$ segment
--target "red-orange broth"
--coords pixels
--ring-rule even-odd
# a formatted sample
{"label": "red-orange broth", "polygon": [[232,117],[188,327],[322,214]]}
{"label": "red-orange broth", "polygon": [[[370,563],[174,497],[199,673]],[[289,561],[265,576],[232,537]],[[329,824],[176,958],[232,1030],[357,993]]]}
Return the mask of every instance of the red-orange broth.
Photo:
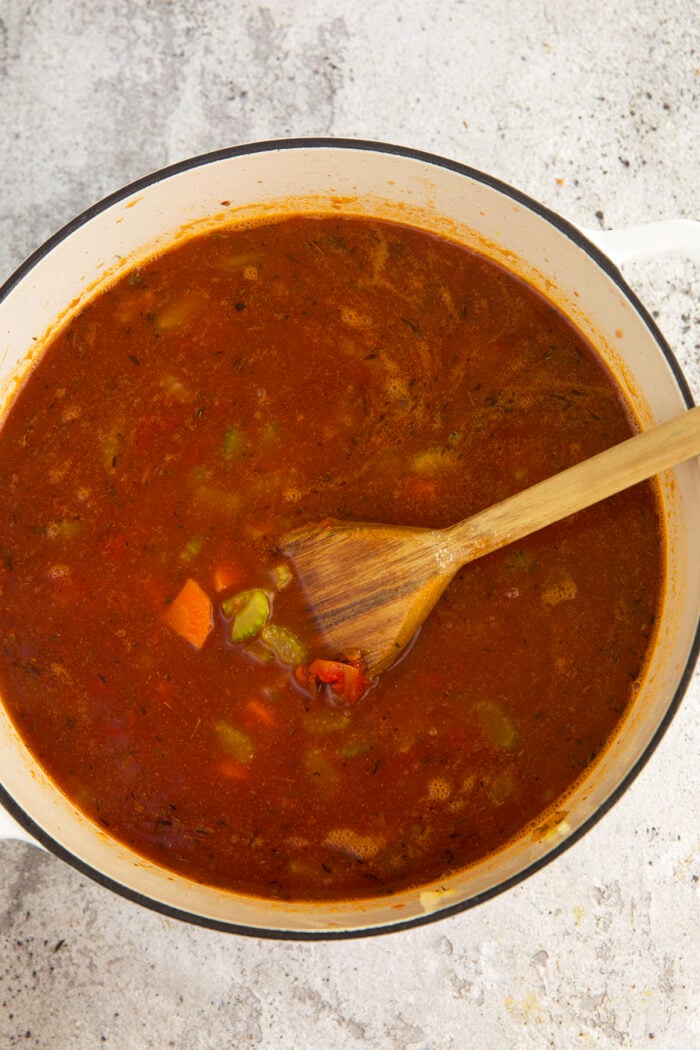
{"label": "red-orange broth", "polygon": [[[21,736],[57,784],[94,821],[141,854],[201,882],[263,897],[328,900],[380,895],[440,878],[490,854],[550,810],[600,753],[634,697],[654,630],[665,574],[657,489],[646,483],[463,569],[451,585],[405,658],[353,702],[330,686],[304,690],[294,676],[301,651],[270,648],[260,635],[260,616],[296,643],[304,642],[295,585],[274,545],[287,529],[329,516],[443,527],[627,437],[635,429],[615,384],[590,347],[560,313],[523,282],[457,244],[388,222],[319,215],[200,235],[138,267],[88,304],[52,341],[15,398],[0,434],[0,602],[2,695]],[[253,636],[232,642],[233,609],[251,600],[257,601]]]}

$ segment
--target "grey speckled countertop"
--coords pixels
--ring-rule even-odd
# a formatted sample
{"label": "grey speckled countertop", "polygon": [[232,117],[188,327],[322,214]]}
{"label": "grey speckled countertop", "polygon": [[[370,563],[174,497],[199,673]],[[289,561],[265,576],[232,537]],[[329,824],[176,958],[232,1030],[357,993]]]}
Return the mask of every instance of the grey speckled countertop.
{"label": "grey speckled countertop", "polygon": [[[0,282],[53,231],[97,199],[142,174],[191,155],[236,143],[287,136],[326,135],[378,139],[434,151],[499,176],[583,226],[615,227],[647,220],[700,216],[700,11],[695,0],[580,0],[402,0],[269,0],[265,3],[199,0],[0,0]],[[655,755],[620,802],[574,849],[512,891],[460,916],[400,934],[358,941],[295,943],[246,939],[179,924],[117,898],[50,856],[22,842],[0,842],[0,1047],[70,1048],[360,1048],[415,1050],[645,1047],[684,1050],[700,1046],[700,683],[697,672],[691,690]],[[700,397],[699,265],[669,257],[628,267],[624,275],[656,318]]]}

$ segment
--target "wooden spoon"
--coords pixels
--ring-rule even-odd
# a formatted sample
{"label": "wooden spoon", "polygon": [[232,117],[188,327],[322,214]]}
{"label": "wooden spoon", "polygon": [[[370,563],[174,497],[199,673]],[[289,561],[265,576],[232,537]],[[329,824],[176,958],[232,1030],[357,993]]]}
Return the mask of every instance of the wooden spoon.
{"label": "wooden spoon", "polygon": [[322,644],[336,655],[359,648],[371,677],[388,668],[408,644],[460,567],[700,453],[700,407],[695,407],[678,418],[641,433],[448,528],[440,530],[358,522],[335,522],[301,527],[283,537],[279,548],[293,561]]}

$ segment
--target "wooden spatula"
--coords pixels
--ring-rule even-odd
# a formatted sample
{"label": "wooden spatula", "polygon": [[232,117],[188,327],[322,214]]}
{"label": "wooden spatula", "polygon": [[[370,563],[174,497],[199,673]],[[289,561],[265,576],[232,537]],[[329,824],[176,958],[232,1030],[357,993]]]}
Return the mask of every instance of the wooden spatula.
{"label": "wooden spatula", "polygon": [[391,666],[412,638],[461,566],[606,498],[700,453],[700,406],[677,418],[641,433],[446,529],[439,530],[356,522],[336,522],[302,527],[284,536],[279,547],[293,562],[323,646],[337,655],[349,650],[360,650],[371,677]]}

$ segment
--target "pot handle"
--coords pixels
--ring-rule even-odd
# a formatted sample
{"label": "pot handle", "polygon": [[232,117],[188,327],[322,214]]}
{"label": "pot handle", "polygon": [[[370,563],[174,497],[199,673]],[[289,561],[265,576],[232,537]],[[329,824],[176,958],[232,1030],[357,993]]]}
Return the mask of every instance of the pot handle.
{"label": "pot handle", "polygon": [[5,840],[16,840],[25,842],[33,845],[39,847],[40,844],[23,829],[14,819],[1,803],[0,806],[0,841]]}
{"label": "pot handle", "polygon": [[683,255],[700,262],[700,222],[692,219],[679,219],[643,224],[606,231],[581,228],[581,232],[619,267],[629,260],[667,254],[676,254]]}

